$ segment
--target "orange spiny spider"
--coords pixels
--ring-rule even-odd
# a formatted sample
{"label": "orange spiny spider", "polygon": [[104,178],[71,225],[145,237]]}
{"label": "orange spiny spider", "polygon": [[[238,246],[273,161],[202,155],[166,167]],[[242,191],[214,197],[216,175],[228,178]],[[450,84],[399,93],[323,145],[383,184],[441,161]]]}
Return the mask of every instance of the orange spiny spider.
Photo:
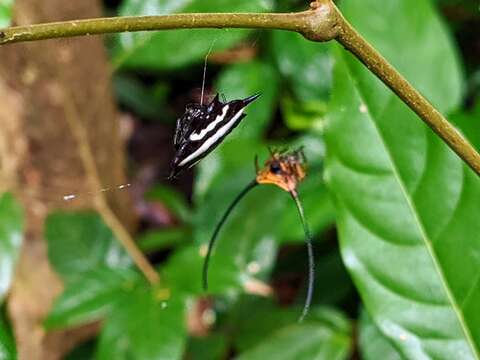
{"label": "orange spiny spider", "polygon": [[256,181],[260,184],[272,184],[277,186],[288,192],[292,192],[296,191],[297,185],[306,177],[306,161],[302,148],[290,152],[286,151],[278,151],[270,150],[271,157],[267,159],[263,168],[259,170],[258,162],[256,158]]}

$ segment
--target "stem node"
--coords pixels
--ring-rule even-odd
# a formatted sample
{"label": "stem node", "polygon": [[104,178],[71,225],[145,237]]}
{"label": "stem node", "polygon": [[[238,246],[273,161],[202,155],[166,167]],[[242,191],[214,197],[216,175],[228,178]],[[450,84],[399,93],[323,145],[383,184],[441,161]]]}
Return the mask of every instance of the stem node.
{"label": "stem node", "polygon": [[334,39],[339,35],[338,16],[336,9],[331,0],[318,0],[310,3],[310,10],[305,20],[306,24],[305,30],[301,32],[305,38],[312,41],[321,42],[329,41]]}

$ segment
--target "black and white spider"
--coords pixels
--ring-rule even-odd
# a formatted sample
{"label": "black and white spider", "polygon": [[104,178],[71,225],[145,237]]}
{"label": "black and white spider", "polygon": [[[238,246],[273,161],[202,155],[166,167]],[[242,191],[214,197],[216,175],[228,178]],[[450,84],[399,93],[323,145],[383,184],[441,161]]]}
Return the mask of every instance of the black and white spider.
{"label": "black and white spider", "polygon": [[171,165],[171,172],[169,177],[172,178],[184,169],[191,167],[207,155],[219,145],[222,141],[240,122],[246,115],[244,112],[245,107],[259,97],[259,93],[243,99],[230,101],[225,103],[219,100],[218,93],[209,104],[191,104],[187,105],[185,112],[177,121],[174,139],[175,155]]}

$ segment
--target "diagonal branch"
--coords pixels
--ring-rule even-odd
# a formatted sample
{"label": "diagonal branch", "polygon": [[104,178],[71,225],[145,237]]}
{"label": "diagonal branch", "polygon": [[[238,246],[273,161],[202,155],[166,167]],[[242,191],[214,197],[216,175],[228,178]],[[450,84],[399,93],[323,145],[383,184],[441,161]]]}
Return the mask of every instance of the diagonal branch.
{"label": "diagonal branch", "polygon": [[[151,284],[156,284],[160,282],[160,277],[143,253],[139,249],[129,233],[111,209],[104,194],[101,191],[94,199],[93,205],[100,215],[105,223],[112,231],[118,240],[125,249],[139,269]],[[70,97],[61,95],[62,91],[57,91],[58,100],[63,104],[65,113],[65,118],[78,145],[79,154],[84,166],[90,186],[94,189],[101,189],[102,185],[93,154],[89,143],[88,136],[83,125],[77,115],[75,107]]]}
{"label": "diagonal branch", "polygon": [[480,176],[480,155],[472,146],[438,110],[433,106],[347,22],[332,0],[318,0],[311,3],[311,10],[294,13],[200,13],[153,16],[125,17],[88,19],[13,27],[0,30],[0,45],[18,42],[108,33],[173,29],[214,28],[236,28],[277,29],[298,32],[313,41],[323,41],[336,40],[351,52],[397,95],[454,151],[465,161],[476,174]]}

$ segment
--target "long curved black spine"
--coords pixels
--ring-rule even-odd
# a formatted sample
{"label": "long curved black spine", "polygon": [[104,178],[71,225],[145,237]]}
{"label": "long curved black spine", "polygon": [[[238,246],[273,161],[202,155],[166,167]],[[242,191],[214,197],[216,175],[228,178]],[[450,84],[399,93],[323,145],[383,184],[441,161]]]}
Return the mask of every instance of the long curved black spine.
{"label": "long curved black spine", "polygon": [[308,255],[308,282],[307,293],[303,310],[301,315],[298,322],[302,322],[305,317],[308,313],[311,305],[313,295],[314,285],[314,265],[315,267],[313,250],[312,239],[308,225],[305,216],[303,207],[298,196],[297,192],[295,190],[290,192],[291,195],[296,204],[298,211],[303,227],[305,235],[305,239],[307,247]]}
{"label": "long curved black spine", "polygon": [[203,267],[203,287],[205,291],[208,289],[208,268],[212,250],[219,232],[221,228],[234,208],[243,197],[251,190],[258,185],[256,179],[255,179],[249,183],[236,197],[229,206],[218,223],[210,240],[208,246],[208,248]]}

